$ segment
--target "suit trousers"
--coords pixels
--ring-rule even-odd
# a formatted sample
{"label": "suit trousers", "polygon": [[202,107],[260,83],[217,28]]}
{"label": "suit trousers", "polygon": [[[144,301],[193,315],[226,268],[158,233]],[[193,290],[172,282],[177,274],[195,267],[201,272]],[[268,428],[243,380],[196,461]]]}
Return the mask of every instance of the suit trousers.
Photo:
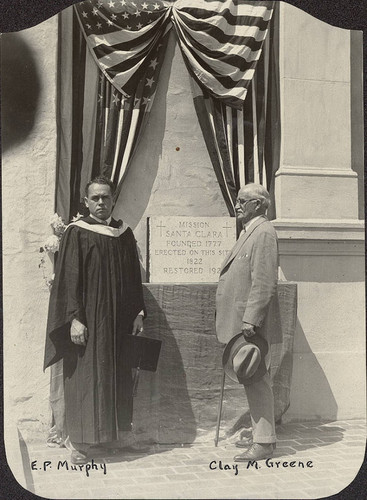
{"label": "suit trousers", "polygon": [[[276,441],[274,410],[274,400],[270,377],[269,373],[266,373],[262,379],[248,386],[244,386],[249,406],[250,416],[251,414],[253,441],[255,443],[275,443]],[[270,367],[270,355],[268,354],[265,360],[266,366]]]}

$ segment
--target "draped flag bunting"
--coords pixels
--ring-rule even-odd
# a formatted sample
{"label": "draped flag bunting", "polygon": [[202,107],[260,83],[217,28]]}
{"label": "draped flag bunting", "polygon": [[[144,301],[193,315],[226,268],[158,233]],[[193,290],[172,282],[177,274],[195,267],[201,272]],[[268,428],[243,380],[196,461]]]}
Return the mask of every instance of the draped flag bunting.
{"label": "draped flag bunting", "polygon": [[101,70],[116,89],[126,96],[131,96],[135,91],[138,82],[144,75],[151,62],[153,56],[166,30],[170,28],[168,4],[158,0],[151,1],[109,0],[88,0],[75,5],[76,10],[92,54]]}
{"label": "draped flag bunting", "polygon": [[267,35],[269,22],[272,17],[274,2],[264,1],[226,0],[222,1],[214,0],[177,0],[174,6],[172,19],[175,25],[184,59],[189,70],[192,75],[204,89],[230,106],[241,108],[246,97],[249,85],[254,75],[257,62],[261,55],[263,43]]}
{"label": "draped flag bunting", "polygon": [[240,108],[246,97],[249,85],[254,75],[256,65],[261,55],[262,47],[267,35],[269,21],[272,17],[274,1],[220,0],[178,0],[174,2],[155,0],[87,0],[75,6],[89,46],[96,61],[106,76],[116,88],[126,95],[131,95],[149,60],[151,52],[159,42],[161,36],[171,19],[175,26],[184,58],[189,70],[203,88],[232,106]]}
{"label": "draped flag bunting", "polygon": [[[239,188],[250,182],[260,183],[269,188],[272,176],[272,168],[271,147],[267,144],[265,131],[267,110],[269,106],[269,37],[267,39],[262,56],[257,66],[257,73],[250,84],[248,97],[241,109],[232,108],[217,99],[197,85],[196,80],[192,77],[191,84],[195,107],[203,135],[213,166],[219,184],[230,215],[235,216],[235,202]],[[265,159],[265,150],[267,154]]]}
{"label": "draped flag bunting", "polygon": [[[87,2],[77,3],[75,16],[70,8],[61,13],[60,22],[60,36],[63,46],[60,56],[59,108],[60,112],[59,156],[56,195],[56,207],[58,212],[67,221],[84,207],[80,202],[84,195],[83,188],[90,179],[101,173],[112,179],[116,186],[120,186],[136,148],[140,134],[149,115],[155,96],[159,74],[161,69],[168,40],[170,26],[165,21],[151,31],[159,31],[159,36],[151,34],[152,42],[148,52],[144,52],[143,61],[131,82],[128,72],[124,74],[126,86],[121,87],[116,82],[122,82],[123,71],[117,71],[115,48],[119,55],[121,47],[115,47],[110,53],[104,37],[110,34],[89,38],[88,32],[89,26],[101,31],[103,5],[108,6],[108,2]],[[131,19],[118,33],[124,32],[124,36],[134,31],[135,35],[134,41],[137,47],[140,29],[139,11],[134,7],[134,24]],[[106,52],[106,56],[101,57],[102,65],[96,63],[102,50]],[[105,29],[111,30],[110,24],[104,19]],[[131,11],[131,4],[136,2],[129,2],[128,7]],[[94,44],[98,37],[100,44]],[[152,10],[153,23],[155,18]],[[109,68],[106,61],[110,61]]]}
{"label": "draped flag bunting", "polygon": [[[81,189],[90,178],[101,173],[111,178],[119,189],[127,171],[152,105],[172,23],[175,28],[185,63],[192,77],[205,99],[201,108],[207,112],[206,125],[202,112],[199,118],[213,163],[229,212],[233,215],[233,204],[239,185],[253,180],[262,182],[265,177],[264,151],[265,107],[258,98],[261,85],[251,85],[266,40],[274,5],[273,1],[221,0],[86,0],[74,6],[75,16],[71,22],[73,43],[67,42],[64,33],[62,40],[72,58],[61,55],[60,98],[60,139],[57,196],[57,209],[67,220],[80,209]],[[66,111],[70,92],[72,96],[71,109]],[[250,99],[245,99],[250,88]]]}

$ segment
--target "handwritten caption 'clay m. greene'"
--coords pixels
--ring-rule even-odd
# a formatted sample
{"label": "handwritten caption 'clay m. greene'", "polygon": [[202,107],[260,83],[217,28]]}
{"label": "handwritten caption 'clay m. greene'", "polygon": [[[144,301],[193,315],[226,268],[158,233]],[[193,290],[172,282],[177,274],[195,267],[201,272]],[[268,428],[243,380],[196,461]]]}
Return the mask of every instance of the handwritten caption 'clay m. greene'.
{"label": "handwritten caption 'clay m. greene'", "polygon": [[227,255],[231,250],[236,240],[236,223],[234,218],[226,217],[195,217],[155,216],[148,219],[149,235],[149,246],[148,250],[150,282],[154,283],[163,282],[188,283],[217,282],[222,263]]}

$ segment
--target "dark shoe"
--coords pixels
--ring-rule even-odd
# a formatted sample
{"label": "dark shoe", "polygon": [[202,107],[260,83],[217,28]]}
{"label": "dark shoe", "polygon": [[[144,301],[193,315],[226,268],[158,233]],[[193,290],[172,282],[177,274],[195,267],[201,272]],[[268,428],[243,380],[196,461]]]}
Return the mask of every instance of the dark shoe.
{"label": "dark shoe", "polygon": [[274,451],[274,445],[271,443],[267,444],[253,443],[251,447],[243,453],[234,457],[234,461],[237,462],[255,461],[262,460],[269,458],[272,458]]}
{"label": "dark shoe", "polygon": [[121,448],[125,451],[135,453],[147,453],[149,452],[151,448],[150,446],[138,443],[134,443],[134,444]]}
{"label": "dark shoe", "polygon": [[71,452],[71,463],[75,465],[79,465],[86,464],[88,463],[88,459],[86,454],[76,450],[75,450]]}
{"label": "dark shoe", "polygon": [[135,442],[129,445],[120,445],[116,443],[108,448],[114,453],[126,452],[137,453],[147,453],[150,451],[151,447],[137,442]]}
{"label": "dark shoe", "polygon": [[238,448],[246,449],[250,448],[252,444],[252,440],[250,439],[242,439],[235,442],[235,446]]}

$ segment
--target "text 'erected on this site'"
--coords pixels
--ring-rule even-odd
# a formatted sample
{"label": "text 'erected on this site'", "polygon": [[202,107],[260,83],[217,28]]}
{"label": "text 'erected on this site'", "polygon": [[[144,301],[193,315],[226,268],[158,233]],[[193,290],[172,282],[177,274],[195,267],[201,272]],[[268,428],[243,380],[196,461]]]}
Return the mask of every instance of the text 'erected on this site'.
{"label": "text 'erected on this site'", "polygon": [[169,216],[153,216],[148,219],[149,242],[148,247],[149,279],[150,283],[194,283],[217,282],[222,263],[236,241],[236,223],[235,218],[225,217],[191,217]]}

